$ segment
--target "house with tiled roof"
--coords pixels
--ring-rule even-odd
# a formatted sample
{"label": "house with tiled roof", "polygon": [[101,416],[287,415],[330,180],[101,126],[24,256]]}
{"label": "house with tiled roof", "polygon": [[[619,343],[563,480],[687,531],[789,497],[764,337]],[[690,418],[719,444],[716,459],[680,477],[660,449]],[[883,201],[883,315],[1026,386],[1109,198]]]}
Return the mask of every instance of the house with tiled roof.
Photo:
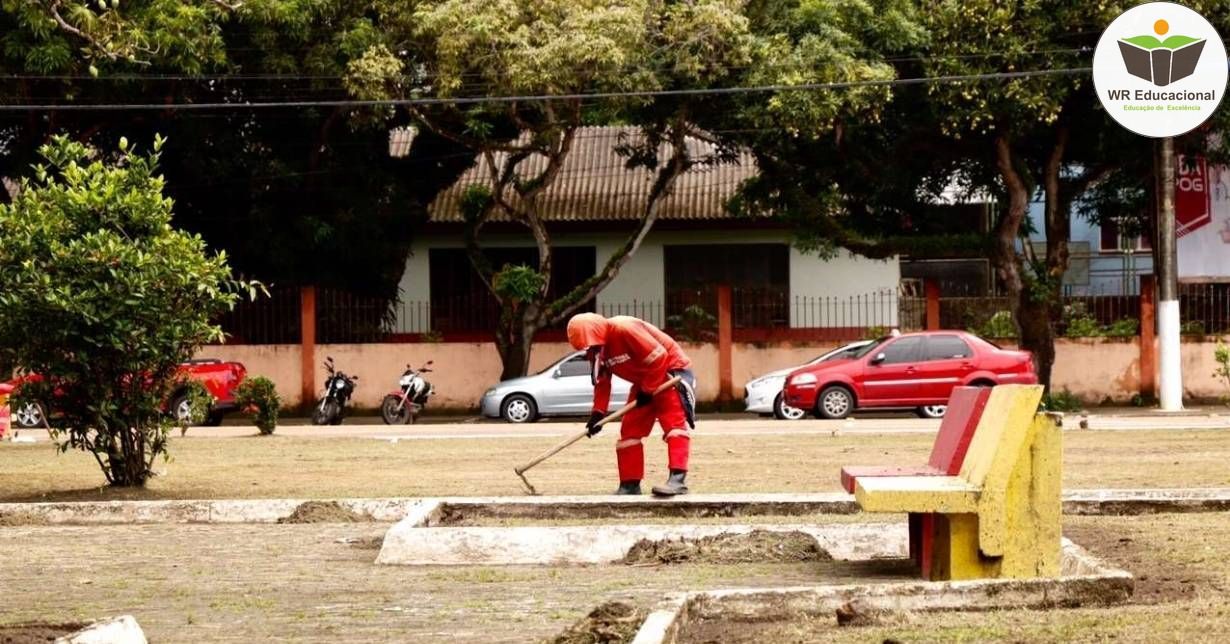
{"label": "house with tiled roof", "polygon": [[[747,152],[737,155],[735,163],[696,167],[682,175],[662,204],[655,225],[616,278],[585,308],[607,314],[634,314],[661,325],[691,305],[712,303],[714,285],[727,283],[735,289],[735,327],[788,327],[817,326],[798,303],[896,292],[900,278],[898,261],[866,259],[844,252],[829,261],[793,247],[791,231],[769,217],[737,217],[726,208],[740,184],[757,173],[755,159]],[[554,249],[552,290],[561,294],[595,273],[632,233],[647,199],[655,173],[643,168],[629,169],[617,148],[640,131],[627,127],[585,127],[580,130],[556,181],[538,197],[539,211],[548,225]],[[428,309],[410,307],[398,327],[411,332],[491,331],[495,306],[469,263],[463,241],[462,196],[471,185],[490,185],[488,168],[482,158],[429,206],[429,220],[416,239],[401,282],[402,302],[430,303]],[[536,266],[537,256],[533,240],[523,226],[497,213],[483,230],[482,242],[494,264],[521,263]],[[689,139],[694,155],[705,155],[707,142]]]}

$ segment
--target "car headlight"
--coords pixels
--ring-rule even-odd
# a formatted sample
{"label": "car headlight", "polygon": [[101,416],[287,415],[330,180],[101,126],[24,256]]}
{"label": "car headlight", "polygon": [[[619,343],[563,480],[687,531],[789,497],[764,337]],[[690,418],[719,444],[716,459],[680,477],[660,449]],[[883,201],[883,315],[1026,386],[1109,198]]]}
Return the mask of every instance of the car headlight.
{"label": "car headlight", "polygon": [[489,397],[494,396],[498,393],[496,388],[491,388],[484,393],[484,397]]}
{"label": "car headlight", "polygon": [[766,380],[762,379],[756,379],[748,382],[746,386],[750,389],[757,389],[765,385]]}
{"label": "car headlight", "polygon": [[796,385],[816,384],[817,380],[816,376],[811,373],[804,373],[792,377],[789,384]]}

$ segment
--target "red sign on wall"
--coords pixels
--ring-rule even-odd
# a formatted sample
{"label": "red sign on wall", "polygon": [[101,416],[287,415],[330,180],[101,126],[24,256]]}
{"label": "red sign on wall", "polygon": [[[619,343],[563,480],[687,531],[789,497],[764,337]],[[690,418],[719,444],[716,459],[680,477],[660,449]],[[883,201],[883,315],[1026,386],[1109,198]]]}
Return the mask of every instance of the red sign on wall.
{"label": "red sign on wall", "polygon": [[1175,197],[1176,231],[1177,237],[1182,237],[1212,223],[1211,191],[1207,163],[1203,157],[1190,158],[1179,155]]}

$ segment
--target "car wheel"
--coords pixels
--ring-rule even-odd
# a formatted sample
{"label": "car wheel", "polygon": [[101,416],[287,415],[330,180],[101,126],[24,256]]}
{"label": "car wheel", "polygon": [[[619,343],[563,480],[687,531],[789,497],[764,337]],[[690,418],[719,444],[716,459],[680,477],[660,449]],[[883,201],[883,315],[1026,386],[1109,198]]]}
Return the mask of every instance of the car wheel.
{"label": "car wheel", "polygon": [[822,390],[817,400],[817,411],[822,418],[831,419],[843,419],[847,417],[854,411],[855,405],[854,396],[850,390],[840,385],[833,385]]}
{"label": "car wheel", "polygon": [[803,418],[806,414],[806,410],[798,408],[792,407],[784,403],[783,395],[780,392],[775,399],[773,407],[773,416],[779,420],[798,420]]}
{"label": "car wheel", "polygon": [[13,421],[19,428],[26,429],[32,429],[46,427],[47,418],[44,409],[40,404],[33,402],[28,402],[13,410],[11,416]]}
{"label": "car wheel", "polygon": [[191,400],[185,395],[180,395],[173,399],[169,408],[174,419],[180,426],[187,426],[195,424],[192,418]]}
{"label": "car wheel", "polygon": [[930,405],[928,406],[922,406],[917,409],[917,412],[921,417],[935,419],[944,417],[947,407],[946,405]]}
{"label": "car wheel", "polygon": [[513,394],[505,399],[501,407],[501,416],[506,422],[519,424],[537,421],[538,412],[535,402],[530,396],[523,394]]}

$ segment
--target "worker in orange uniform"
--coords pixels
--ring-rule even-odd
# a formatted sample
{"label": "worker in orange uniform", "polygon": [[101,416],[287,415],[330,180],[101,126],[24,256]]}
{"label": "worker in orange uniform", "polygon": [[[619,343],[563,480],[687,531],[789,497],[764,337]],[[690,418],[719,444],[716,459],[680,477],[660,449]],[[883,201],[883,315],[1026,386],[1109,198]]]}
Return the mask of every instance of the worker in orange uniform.
{"label": "worker in orange uniform", "polygon": [[[615,444],[620,483],[616,495],[640,495],[644,471],[644,454],[642,440],[650,434],[655,420],[661,425],[667,447],[670,473],[666,485],[652,487],[654,496],[673,496],[687,493],[686,478],[690,448],[689,428],[694,428],[695,382],[690,360],[672,338],[650,323],[629,316],[618,316],[608,319],[593,313],[581,313],[570,319],[567,328],[569,343],[578,350],[585,350],[593,368],[592,376],[595,387],[593,411],[587,424],[590,438],[601,430],[596,424],[607,415],[613,376],[618,376],[632,384],[628,402],[635,400],[637,406],[622,417],[620,440]],[[676,374],[682,378],[677,387],[654,396],[652,392]]]}

